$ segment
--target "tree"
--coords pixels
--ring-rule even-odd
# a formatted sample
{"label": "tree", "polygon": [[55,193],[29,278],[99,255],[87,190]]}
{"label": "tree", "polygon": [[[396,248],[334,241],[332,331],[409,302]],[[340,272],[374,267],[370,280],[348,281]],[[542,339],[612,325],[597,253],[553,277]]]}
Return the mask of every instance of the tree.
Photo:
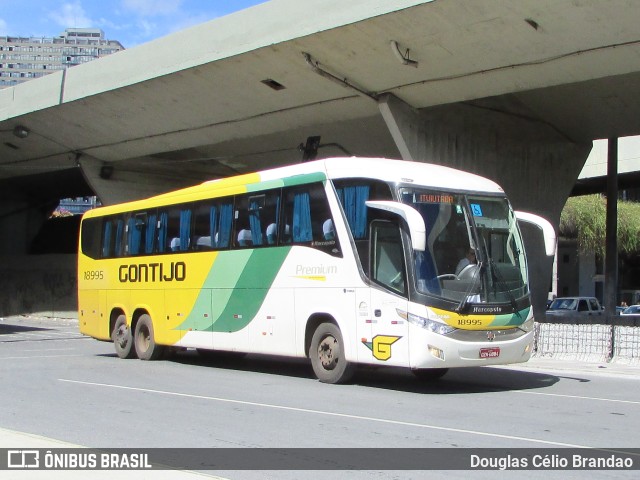
{"label": "tree", "polygon": [[[599,194],[569,198],[561,214],[559,230],[560,236],[577,239],[578,249],[582,252],[593,252],[599,256],[604,257],[605,253],[606,223],[606,196]],[[640,203],[618,200],[618,223],[617,227],[618,249],[620,253],[631,254],[640,253]]]}

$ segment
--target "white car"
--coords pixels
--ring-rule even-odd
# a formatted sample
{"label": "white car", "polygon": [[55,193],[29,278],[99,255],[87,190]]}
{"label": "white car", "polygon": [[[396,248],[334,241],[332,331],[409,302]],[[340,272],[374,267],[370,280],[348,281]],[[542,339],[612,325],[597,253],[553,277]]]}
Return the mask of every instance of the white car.
{"label": "white car", "polygon": [[640,315],[640,305],[633,305],[628,307],[619,314],[623,315]]}
{"label": "white car", "polygon": [[547,316],[549,317],[568,315],[603,315],[603,309],[595,297],[558,297],[550,304],[546,312]]}

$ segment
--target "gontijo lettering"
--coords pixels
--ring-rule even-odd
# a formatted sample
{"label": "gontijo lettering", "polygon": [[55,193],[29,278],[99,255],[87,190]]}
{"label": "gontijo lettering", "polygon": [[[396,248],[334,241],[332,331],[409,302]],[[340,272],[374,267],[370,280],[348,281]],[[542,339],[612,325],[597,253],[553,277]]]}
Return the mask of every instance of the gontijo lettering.
{"label": "gontijo lettering", "polygon": [[118,278],[121,283],[135,283],[158,282],[167,282],[176,281],[181,282],[186,279],[186,266],[185,262],[170,262],[169,264],[157,263],[120,265]]}

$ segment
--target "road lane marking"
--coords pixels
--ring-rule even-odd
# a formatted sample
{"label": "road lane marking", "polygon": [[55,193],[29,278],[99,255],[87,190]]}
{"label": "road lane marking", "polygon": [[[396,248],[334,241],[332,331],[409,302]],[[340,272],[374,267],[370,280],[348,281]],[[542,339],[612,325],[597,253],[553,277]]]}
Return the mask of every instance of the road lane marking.
{"label": "road lane marking", "polygon": [[15,338],[8,338],[4,337],[0,340],[0,344],[28,343],[45,342],[67,342],[87,338],[87,337],[72,336],[66,337],[24,337],[20,335],[16,335]]}
{"label": "road lane marking", "polygon": [[508,435],[449,427],[445,427],[426,424],[379,418],[348,414],[280,405],[238,400],[225,398],[168,391],[102,383],[90,382],[58,378],[62,382],[84,385],[166,395],[171,396],[207,400],[266,408],[328,416],[388,424],[459,433],[496,438],[529,442],[561,447],[580,448],[590,449],[595,448],[589,446],[544,440],[532,438]]}
{"label": "road lane marking", "polygon": [[620,403],[635,404],[640,404],[640,401],[624,400],[595,397],[580,396],[561,394],[538,392],[525,391],[521,390],[517,390],[512,393],[517,393],[533,395],[537,395],[557,397],[579,399]]}
{"label": "road lane marking", "polygon": [[70,332],[55,332],[44,331],[40,332],[18,332],[12,335],[41,338],[69,337],[78,338],[82,337],[82,335],[76,332],[68,331]]}
{"label": "road lane marking", "polygon": [[33,356],[0,356],[0,360],[26,359],[52,358],[69,357],[82,357],[87,355],[79,354],[65,354],[63,355],[43,355],[39,356],[35,355]]}
{"label": "road lane marking", "polygon": [[36,352],[55,351],[72,351],[76,349],[74,348],[53,348],[51,349],[22,349],[19,351],[24,352]]}

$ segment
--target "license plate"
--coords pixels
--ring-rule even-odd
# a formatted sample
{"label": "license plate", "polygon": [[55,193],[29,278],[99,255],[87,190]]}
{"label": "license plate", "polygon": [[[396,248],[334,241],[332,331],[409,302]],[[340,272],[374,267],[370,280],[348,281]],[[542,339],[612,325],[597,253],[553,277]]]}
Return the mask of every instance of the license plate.
{"label": "license plate", "polygon": [[482,358],[495,358],[499,357],[500,353],[500,348],[498,347],[493,347],[489,348],[481,348],[479,353],[479,357]]}

